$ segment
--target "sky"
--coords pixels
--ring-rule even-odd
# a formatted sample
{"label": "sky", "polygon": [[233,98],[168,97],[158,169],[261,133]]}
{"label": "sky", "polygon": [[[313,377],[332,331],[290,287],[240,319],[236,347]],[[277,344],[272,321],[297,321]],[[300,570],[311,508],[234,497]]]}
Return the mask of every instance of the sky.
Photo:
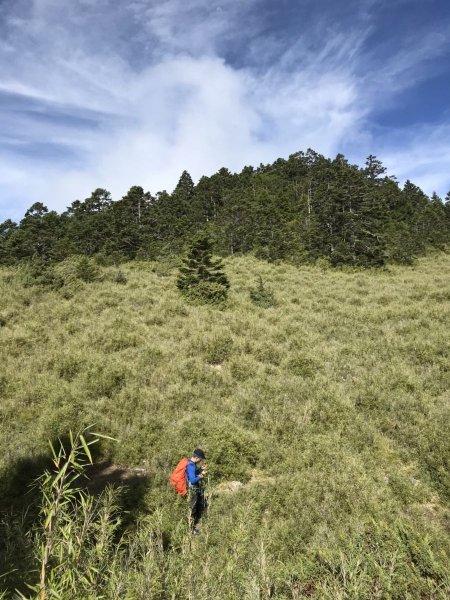
{"label": "sky", "polygon": [[238,172],[246,165],[258,166],[309,148],[330,157],[342,152],[352,162],[362,165],[369,154],[375,154],[401,183],[409,178],[430,195],[434,190],[443,198],[450,189],[450,2],[446,0],[0,0],[0,222],[8,218],[20,220],[27,208],[37,201],[61,212],[76,199],[85,199],[97,187],[107,188],[117,200],[134,184],[154,193],[163,189],[171,191],[186,168],[195,180],[225,167]]}

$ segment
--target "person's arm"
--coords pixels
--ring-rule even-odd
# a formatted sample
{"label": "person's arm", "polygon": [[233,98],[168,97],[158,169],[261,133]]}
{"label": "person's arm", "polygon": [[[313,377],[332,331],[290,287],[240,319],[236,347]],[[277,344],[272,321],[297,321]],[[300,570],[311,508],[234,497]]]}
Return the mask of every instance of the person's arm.
{"label": "person's arm", "polygon": [[195,464],[191,462],[189,462],[186,469],[186,475],[188,480],[191,485],[196,485],[202,478],[202,476],[196,474],[197,469]]}

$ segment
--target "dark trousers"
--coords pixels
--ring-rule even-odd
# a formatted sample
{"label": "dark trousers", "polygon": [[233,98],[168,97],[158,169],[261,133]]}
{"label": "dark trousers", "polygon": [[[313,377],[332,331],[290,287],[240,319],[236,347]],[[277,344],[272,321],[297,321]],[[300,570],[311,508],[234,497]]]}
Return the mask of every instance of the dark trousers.
{"label": "dark trousers", "polygon": [[207,504],[203,488],[199,486],[194,486],[189,489],[190,497],[190,505],[191,511],[190,515],[192,527],[195,527],[206,510]]}

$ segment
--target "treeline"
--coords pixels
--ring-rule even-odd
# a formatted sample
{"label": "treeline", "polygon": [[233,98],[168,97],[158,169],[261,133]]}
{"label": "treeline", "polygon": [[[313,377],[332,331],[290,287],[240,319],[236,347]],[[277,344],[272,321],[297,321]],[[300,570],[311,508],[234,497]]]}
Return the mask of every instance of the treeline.
{"label": "treeline", "polygon": [[246,167],[237,175],[223,168],[210,177],[202,177],[196,186],[185,170],[172,194],[162,191],[153,196],[136,185],[120,200],[114,201],[106,189],[97,189],[84,201],[75,200],[61,215],[38,202],[32,205],[18,225],[9,219],[0,225],[0,263],[7,264],[34,258],[44,261],[59,261],[73,254],[118,256],[125,260],[137,258],[155,259],[161,256],[180,253],[191,239],[200,232],[215,239],[217,252],[223,255],[252,252],[267,260],[283,259],[298,262],[313,261],[320,258],[329,260],[332,265],[381,266],[387,262],[410,263],[430,247],[443,249],[450,238],[450,191],[444,202],[434,193],[431,198],[409,181],[401,188],[394,177],[386,176],[386,170],[376,157],[369,156],[363,168],[350,164],[342,154],[331,160],[309,149],[257,168]]}

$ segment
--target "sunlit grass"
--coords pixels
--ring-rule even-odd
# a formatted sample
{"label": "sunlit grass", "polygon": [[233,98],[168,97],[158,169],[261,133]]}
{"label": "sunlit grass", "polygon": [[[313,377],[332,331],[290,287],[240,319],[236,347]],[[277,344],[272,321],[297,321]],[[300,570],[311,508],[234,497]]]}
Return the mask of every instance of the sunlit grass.
{"label": "sunlit grass", "polygon": [[[226,270],[231,283],[228,305],[222,309],[185,303],[175,287],[176,272],[151,263],[129,263],[122,267],[128,284],[116,284],[113,271],[103,270],[103,280],[81,285],[71,294],[22,285],[18,271],[0,270],[0,466],[6,471],[20,458],[45,453],[47,440],[92,423],[119,442],[103,449],[117,463],[147,468],[150,484],[145,501],[150,512],[157,511],[160,535],[173,536],[184,510],[167,488],[168,474],[181,455],[201,444],[209,456],[211,485],[235,479],[247,484],[235,493],[215,496],[203,535],[190,550],[190,560],[203,565],[191,573],[195,594],[188,596],[186,572],[176,584],[176,568],[182,556],[166,555],[170,563],[151,566],[155,573],[165,569],[165,596],[149,593],[130,598],[370,598],[448,598],[450,471],[449,335],[450,256],[440,255],[423,259],[413,268],[392,267],[379,271],[340,271],[264,263],[246,256],[226,260]],[[275,295],[276,307],[256,307],[248,294],[260,275]],[[262,475],[260,482],[251,483],[255,469]],[[139,586],[138,567],[133,585]]]}

